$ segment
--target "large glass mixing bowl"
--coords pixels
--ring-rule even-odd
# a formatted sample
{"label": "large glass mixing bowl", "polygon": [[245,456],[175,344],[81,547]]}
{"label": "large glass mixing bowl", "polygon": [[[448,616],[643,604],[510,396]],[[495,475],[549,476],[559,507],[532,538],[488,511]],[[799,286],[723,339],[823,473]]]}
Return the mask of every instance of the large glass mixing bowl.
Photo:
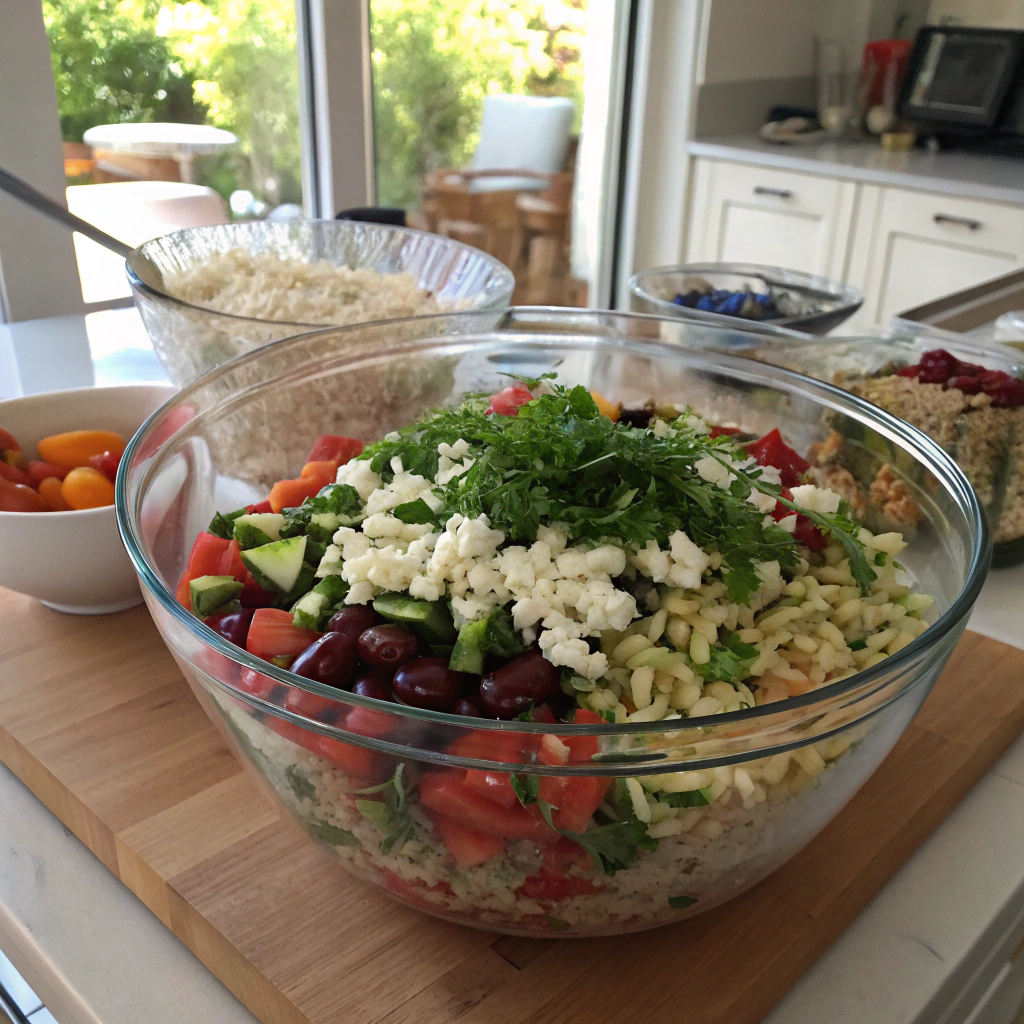
{"label": "large glass mixing bowl", "polygon": [[[156,625],[195,693],[232,748],[316,840],[330,847],[347,870],[414,906],[455,922],[521,935],[600,935],[643,929],[686,917],[726,901],[771,873],[816,835],[876,769],[921,706],[964,628],[987,568],[991,547],[975,494],[954,462],[927,436],[858,397],[791,371],[702,349],[701,326],[694,326],[694,347],[661,342],[656,318],[571,311],[510,310],[498,327],[478,313],[318,332],[276,343],[220,367],[184,390],[150,419],[126,450],[116,487],[120,526]],[[899,559],[935,602],[932,625],[910,644],[869,669],[791,699],[719,715],[644,723],[571,725],[467,718],[374,700],[313,682],[257,658],[224,640],[175,601],[175,588],[194,539],[216,512],[261,499],[276,479],[294,474],[315,436],[327,431],[375,439],[468,392],[492,392],[507,384],[506,372],[535,375],[548,370],[631,405],[653,398],[690,405],[710,418],[759,435],[780,424],[794,447],[804,450],[840,422],[854,425],[858,456],[865,463],[891,452],[924,516]],[[680,793],[717,793],[711,804],[695,798],[671,827],[648,825],[659,838],[615,874],[587,873],[570,858],[560,885],[549,881],[560,848],[539,818],[485,799],[487,837],[465,844],[441,835],[431,805],[469,770],[516,776],[523,786],[594,787],[596,792],[671,775]],[[553,762],[541,752],[568,748],[567,758]]]}
{"label": "large glass mixing bowl", "polygon": [[[297,322],[291,318],[236,315],[179,298],[170,283],[178,275],[201,269],[213,256],[238,249],[255,258],[267,254],[311,264],[326,263],[355,270],[368,270],[384,276],[379,287],[388,288],[387,276],[405,274],[443,311],[500,310],[508,305],[515,285],[511,271],[495,258],[471,246],[446,237],[401,227],[335,220],[250,221],[181,230],[150,240],[132,251],[126,262],[126,271],[137,306],[157,354],[173,383],[181,387],[227,360],[266,344],[327,324],[339,325],[411,315],[422,310],[380,314],[381,309],[396,306],[370,295],[365,303],[357,293],[338,306],[338,319]],[[351,292],[352,285],[334,285],[335,290]],[[409,304],[408,294],[404,292],[399,307]],[[265,308],[260,301],[253,308]]]}

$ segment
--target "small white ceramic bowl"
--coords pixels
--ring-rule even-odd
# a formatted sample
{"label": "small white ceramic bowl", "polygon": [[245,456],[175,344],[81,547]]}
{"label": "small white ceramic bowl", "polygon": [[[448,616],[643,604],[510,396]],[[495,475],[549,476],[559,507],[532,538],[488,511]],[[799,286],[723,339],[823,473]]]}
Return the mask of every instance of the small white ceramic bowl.
{"label": "small white ceramic bowl", "polygon": [[[127,609],[143,601],[137,578],[119,536],[114,505],[99,508],[61,512],[0,512],[0,586],[37,598],[52,609],[75,614],[101,614]],[[177,391],[171,385],[127,385],[44,393],[0,402],[0,425],[16,438],[29,460],[38,457],[34,446],[45,436],[70,430],[94,428],[116,430],[124,435],[126,442],[150,415]]]}

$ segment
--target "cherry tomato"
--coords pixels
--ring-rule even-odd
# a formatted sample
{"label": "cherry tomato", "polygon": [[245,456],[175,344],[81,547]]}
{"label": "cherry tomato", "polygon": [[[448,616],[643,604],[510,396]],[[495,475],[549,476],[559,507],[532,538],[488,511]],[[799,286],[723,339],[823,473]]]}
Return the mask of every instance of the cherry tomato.
{"label": "cherry tomato", "polygon": [[40,440],[37,447],[41,459],[70,470],[75,468],[88,466],[90,457],[108,451],[122,453],[126,442],[121,434],[113,431],[99,430],[75,430],[49,436]]}
{"label": "cherry tomato", "polygon": [[88,465],[100,472],[112,482],[114,482],[122,453],[109,451],[104,451],[102,454],[89,456]]}
{"label": "cherry tomato", "polygon": [[22,469],[26,463],[25,457],[19,444],[12,434],[0,427],[0,462]]}
{"label": "cherry tomato", "polygon": [[445,815],[434,812],[428,813],[443,843],[459,867],[464,869],[479,865],[492,857],[504,852],[505,840],[499,837],[476,831]]}
{"label": "cherry tomato", "polygon": [[317,631],[298,627],[293,624],[291,613],[282,609],[260,608],[255,611],[249,629],[246,642],[246,649],[255,656],[266,660],[295,658],[322,635]]}
{"label": "cherry tomato", "polygon": [[111,505],[114,503],[114,484],[97,470],[90,467],[76,467],[69,472],[62,483],[61,487],[63,498],[71,508],[80,510]]}
{"label": "cherry tomato", "polygon": [[36,486],[26,472],[17,466],[8,464],[7,462],[0,460],[0,477],[12,483],[32,487]]}
{"label": "cherry tomato", "polygon": [[68,470],[51,463],[38,460],[32,460],[27,463],[25,470],[31,486],[38,488],[41,481],[49,477],[54,477],[61,481],[66,477]]}
{"label": "cherry tomato", "polygon": [[62,491],[62,481],[55,477],[47,477],[39,483],[37,490],[50,511],[67,511],[73,508],[64,498]]}
{"label": "cherry tomato", "polygon": [[518,896],[543,902],[556,902],[578,896],[598,894],[605,891],[589,879],[575,876],[558,876],[541,873],[528,877],[516,892]]}
{"label": "cherry tomato", "polygon": [[0,477],[0,511],[13,512],[43,512],[49,511],[42,497],[34,490],[26,485],[13,483],[4,478]]}

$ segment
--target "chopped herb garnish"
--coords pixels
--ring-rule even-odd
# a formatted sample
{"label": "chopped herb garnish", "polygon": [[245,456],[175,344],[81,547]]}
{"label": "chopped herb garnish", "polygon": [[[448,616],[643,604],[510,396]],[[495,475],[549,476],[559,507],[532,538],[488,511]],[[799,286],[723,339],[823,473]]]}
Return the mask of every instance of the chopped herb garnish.
{"label": "chopped herb garnish", "polygon": [[706,788],[683,792],[677,792],[658,794],[658,798],[676,808],[690,808],[710,805],[713,801],[710,786]]}
{"label": "chopped herb garnish", "polygon": [[233,537],[234,525],[234,520],[246,513],[246,508],[243,507],[231,512],[224,514],[217,512],[213,517],[206,531],[222,539],[230,539]]}
{"label": "chopped herb garnish", "polygon": [[314,802],[316,795],[316,789],[304,774],[300,771],[296,765],[289,765],[285,771],[286,780],[298,799],[308,799]]}
{"label": "chopped herb garnish", "polygon": [[360,846],[359,842],[352,832],[332,825],[326,822],[315,820],[307,823],[313,834],[322,840],[334,846]]}
{"label": "chopped herb garnish", "polygon": [[632,865],[640,849],[657,850],[658,840],[650,836],[644,823],[633,817],[628,820],[605,825],[582,832],[573,832],[559,828],[560,833],[585,849],[598,869],[609,875]]}
{"label": "chopped herb garnish", "polygon": [[867,644],[865,639],[860,639],[849,642],[848,645],[849,649],[853,651],[862,650],[866,648]]}
{"label": "chopped herb garnish", "polygon": [[675,896],[668,898],[668,903],[671,908],[676,909],[685,909],[699,902],[696,898],[688,896]]}
{"label": "chopped herb garnish", "polygon": [[720,643],[710,647],[710,660],[702,665],[692,664],[693,670],[707,680],[738,681],[748,676],[750,668],[761,654],[757,648],[740,640],[736,633],[728,633]]}
{"label": "chopped herb garnish", "polygon": [[533,775],[524,775],[510,774],[510,783],[521,804],[525,807],[535,803],[545,821],[551,828],[555,828],[551,813],[559,808],[545,800],[539,798],[540,777]]}
{"label": "chopped herb garnish", "polygon": [[882,551],[877,551],[874,557],[874,564],[877,566],[884,566],[886,562],[887,558],[887,554]]}
{"label": "chopped herb garnish", "polygon": [[381,794],[383,800],[356,800],[355,805],[360,814],[377,828],[382,837],[380,849],[383,854],[400,850],[404,843],[415,837],[415,829],[406,805],[406,796],[402,775],[405,765],[400,763],[391,779],[379,785],[356,791],[357,795],[364,796]]}
{"label": "chopped herb garnish", "polygon": [[550,929],[558,931],[567,931],[571,927],[569,923],[552,915],[547,915],[547,924]]}
{"label": "chopped herb garnish", "polygon": [[363,503],[356,489],[346,484],[329,484],[320,490],[316,496],[304,500],[300,506],[283,510],[285,524],[281,531],[281,537],[285,538],[304,533],[309,538],[316,541],[328,542],[340,526],[352,526],[363,519]]}

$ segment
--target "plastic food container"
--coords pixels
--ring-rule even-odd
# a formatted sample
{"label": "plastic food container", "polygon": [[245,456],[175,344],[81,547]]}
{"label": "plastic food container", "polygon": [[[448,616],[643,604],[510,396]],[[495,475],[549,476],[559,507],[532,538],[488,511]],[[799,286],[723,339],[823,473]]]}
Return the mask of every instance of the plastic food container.
{"label": "plastic food container", "polygon": [[[1015,378],[1024,378],[1024,364],[991,348],[949,342],[945,333],[938,339],[923,334],[915,338],[839,338],[825,342],[787,345],[774,343],[747,350],[743,354],[798,371],[858,393],[931,435],[956,461],[975,489],[987,515],[994,542],[993,567],[1008,566],[1024,561],[1024,406],[1001,406],[983,393],[964,393],[955,388],[898,376],[900,370],[917,364],[925,353],[941,349],[964,363],[1000,371]],[[898,457],[896,450],[889,447],[890,462]],[[872,481],[861,476],[861,482],[870,490]]]}
{"label": "plastic food container", "polygon": [[[592,936],[640,930],[685,918],[731,898],[768,875],[814,837],[872,774],[917,712],[965,626],[987,569],[990,546],[979,503],[962,473],[938,445],[906,423],[847,392],[780,368],[646,337],[661,330],[657,319],[612,314],[509,310],[498,329],[485,314],[406,320],[399,338],[387,323],[320,332],[277,343],[220,367],[178,394],[134,438],[122,462],[117,499],[120,526],[156,625],[195,693],[232,748],[291,814],[351,872],[404,902],[451,921],[523,936]],[[894,457],[923,514],[900,559],[935,603],[933,624],[921,636],[874,667],[790,700],[707,717],[646,723],[574,725],[464,718],[361,697],[301,678],[233,647],[175,602],[174,589],[195,536],[217,510],[260,499],[271,482],[300,463],[315,436],[326,430],[375,439],[470,391],[492,392],[506,384],[505,371],[534,373],[556,367],[561,379],[584,384],[632,406],[650,398],[689,404],[712,419],[760,435],[780,423],[798,450],[824,440],[835,424],[849,424],[858,457],[867,464]],[[579,880],[573,867],[561,866],[571,884],[548,887],[542,869],[561,848],[534,831],[496,839],[488,850],[462,849],[457,863],[430,816],[430,799],[469,769],[516,777],[525,790],[542,785],[631,788],[670,772],[689,800],[685,828],[640,850],[631,866]],[[495,833],[516,831],[522,810],[486,801]],[[570,754],[556,765],[537,754],[559,737]],[[185,423],[151,456],[146,445],[170,423]],[[720,795],[709,805],[692,795],[709,786]]]}
{"label": "plastic food container", "polygon": [[[768,266],[721,262],[659,267],[637,273],[630,280],[631,309],[636,312],[730,324],[761,333],[780,335],[780,329],[819,335],[828,333],[856,312],[863,302],[863,295],[856,289],[820,276]],[[729,312],[692,308],[692,301],[701,293],[708,293],[710,289],[733,294],[724,300]],[[716,297],[712,291],[707,298],[712,300]]]}
{"label": "plastic food container", "polygon": [[[384,275],[406,273],[445,310],[500,310],[508,305],[515,284],[511,271],[487,253],[451,239],[411,229],[346,221],[293,220],[250,222],[184,229],[146,242],[128,255],[126,270],[134,298],[159,359],[173,382],[181,387],[224,361],[268,343],[315,328],[317,324],[233,315],[178,299],[168,290],[165,275],[185,272],[228,250],[241,249],[253,255],[269,253],[310,263],[323,261],[352,269],[368,269]],[[347,316],[343,323],[355,323],[355,317]],[[358,319],[385,319],[378,315]]]}

